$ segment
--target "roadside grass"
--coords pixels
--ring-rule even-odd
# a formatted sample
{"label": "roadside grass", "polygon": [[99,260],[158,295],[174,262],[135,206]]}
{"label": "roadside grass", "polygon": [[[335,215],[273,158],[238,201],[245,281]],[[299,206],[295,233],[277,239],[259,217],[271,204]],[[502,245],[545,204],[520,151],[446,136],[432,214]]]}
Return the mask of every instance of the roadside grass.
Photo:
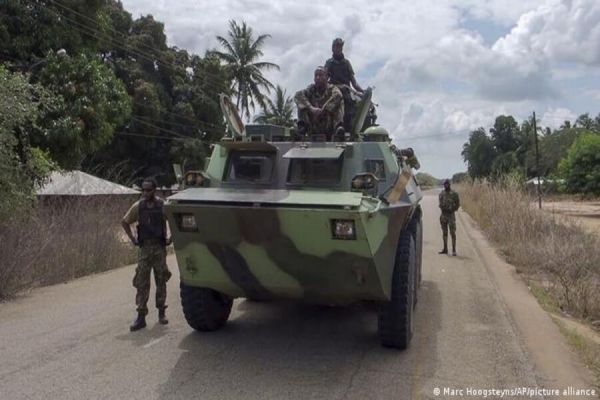
{"label": "roadside grass", "polygon": [[586,338],[574,331],[568,328],[561,322],[553,318],[554,321],[557,325],[562,334],[566,337],[569,345],[581,358],[584,362],[593,372],[596,378],[595,387],[600,394],[600,345]]}
{"label": "roadside grass", "polygon": [[[595,386],[600,394],[600,345],[596,342],[584,336],[569,328],[557,318],[553,317],[552,319],[559,328],[560,331],[567,340],[567,342],[573,351],[579,356],[592,372],[595,376]],[[557,300],[540,284],[529,281],[528,285],[532,293],[536,298],[543,309],[553,315],[559,316],[561,313]]]}
{"label": "roadside grass", "polygon": [[530,281],[528,285],[532,293],[537,299],[542,308],[547,312],[559,314],[560,312],[560,308],[558,302],[552,295],[548,290],[541,285]]}
{"label": "roadside grass", "polygon": [[460,193],[462,207],[479,225],[491,241],[499,250],[509,263],[513,264],[525,278],[548,283],[546,290],[556,301],[560,309],[573,317],[588,321],[600,320],[600,241],[596,236],[583,229],[578,221],[559,215],[549,215],[530,206],[531,198],[515,184],[507,180],[495,186],[477,183],[457,185],[456,190]]}
{"label": "roadside grass", "polygon": [[0,299],[8,299],[23,291],[42,286],[65,282],[72,279],[134,263],[136,259],[136,247],[122,240],[120,220],[132,203],[132,199],[122,200],[104,199],[72,199],[57,201],[50,203],[40,202],[29,216],[15,216],[9,220],[0,222]]}
{"label": "roadside grass", "polygon": [[[567,316],[586,325],[593,321],[600,321],[600,241],[598,237],[585,230],[578,221],[559,215],[552,215],[542,212],[531,206],[532,197],[522,190],[517,182],[507,179],[493,186],[481,183],[463,183],[454,187],[460,194],[462,208],[477,222],[482,230],[507,261],[513,265],[522,276],[543,309],[553,314]],[[561,330],[569,343],[595,373],[597,379],[596,386],[600,385],[600,346],[561,325]]]}

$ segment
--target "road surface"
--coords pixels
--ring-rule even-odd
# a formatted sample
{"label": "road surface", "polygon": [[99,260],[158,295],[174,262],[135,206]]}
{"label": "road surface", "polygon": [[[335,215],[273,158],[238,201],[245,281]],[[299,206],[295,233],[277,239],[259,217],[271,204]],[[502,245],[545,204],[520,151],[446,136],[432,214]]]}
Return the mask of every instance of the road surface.
{"label": "road surface", "polygon": [[0,399],[387,399],[483,398],[486,393],[471,390],[510,390],[516,388],[539,389],[537,393],[503,398],[542,398],[540,389],[586,389],[589,377],[568,350],[556,328],[506,264],[502,263],[464,213],[458,215],[458,257],[437,254],[441,246],[436,190],[424,198],[424,229],[423,281],[416,313],[416,335],[409,349],[403,352],[380,347],[376,333],[376,315],[364,307],[332,308],[283,303],[258,303],[237,300],[227,326],[217,333],[197,334],[185,323],[179,302],[178,279],[175,259],[169,255],[169,263],[174,274],[169,284],[167,315],[171,322],[165,326],[157,324],[157,312],[151,308],[146,329],[130,334],[129,327],[135,316],[132,266],[56,286],[39,289],[22,298],[0,305]]}

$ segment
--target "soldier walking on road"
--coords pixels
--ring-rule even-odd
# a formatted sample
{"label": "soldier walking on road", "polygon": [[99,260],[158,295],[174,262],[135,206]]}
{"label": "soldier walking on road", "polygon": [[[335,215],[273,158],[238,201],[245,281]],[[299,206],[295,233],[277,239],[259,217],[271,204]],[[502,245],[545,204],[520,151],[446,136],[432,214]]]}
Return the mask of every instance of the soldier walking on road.
{"label": "soldier walking on road", "polygon": [[[166,217],[163,212],[164,200],[155,195],[157,184],[153,178],[146,178],[142,184],[142,199],[134,203],[122,220],[122,226],[133,244],[139,246],[138,255],[138,263],[132,285],[137,289],[136,302],[138,315],[136,320],[130,327],[131,332],[136,331],[146,326],[145,317],[148,313],[147,305],[150,293],[150,275],[153,270],[156,287],[156,306],[159,311],[159,322],[166,325],[168,321],[165,315],[167,291],[166,284],[172,275],[168,268],[166,261],[166,247],[171,244],[171,238],[167,238]],[[137,222],[137,237],[133,236],[130,225]]]}
{"label": "soldier walking on road", "polygon": [[460,205],[459,195],[451,189],[450,181],[447,178],[444,182],[444,188],[439,195],[439,207],[441,210],[440,220],[443,234],[443,249],[438,254],[448,254],[448,249],[447,245],[448,237],[448,228],[452,237],[453,256],[457,256],[456,249],[456,223],[455,212],[459,209]]}

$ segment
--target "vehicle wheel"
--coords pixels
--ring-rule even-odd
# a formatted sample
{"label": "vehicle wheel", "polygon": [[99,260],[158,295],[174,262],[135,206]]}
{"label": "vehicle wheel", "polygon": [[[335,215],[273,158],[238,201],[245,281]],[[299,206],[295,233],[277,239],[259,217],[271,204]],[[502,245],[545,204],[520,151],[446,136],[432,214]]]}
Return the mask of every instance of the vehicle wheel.
{"label": "vehicle wheel", "polygon": [[206,288],[193,287],[180,283],[180,295],[184,315],[188,324],[194,329],[200,331],[213,331],[218,329],[225,324],[230,314],[233,303],[233,299],[214,290]]}
{"label": "vehicle wheel", "polygon": [[392,292],[391,301],[381,307],[378,320],[378,330],[380,341],[383,346],[404,349],[408,347],[413,335],[414,328],[413,323],[415,268],[415,243],[413,234],[410,229],[405,229],[401,233],[396,255],[392,280]]}
{"label": "vehicle wheel", "polygon": [[419,208],[413,217],[409,225],[409,229],[413,234],[414,239],[415,243],[415,270],[414,279],[415,283],[414,294],[414,306],[415,308],[418,301],[418,290],[420,286],[422,278],[422,254],[423,232],[422,210]]}
{"label": "vehicle wheel", "polygon": [[418,247],[417,255],[418,261],[418,287],[419,289],[421,284],[422,278],[422,264],[423,242],[423,225],[422,218],[421,216],[419,223]]}
{"label": "vehicle wheel", "polygon": [[423,235],[422,218],[419,218],[417,225],[416,233],[415,238],[415,278],[414,301],[414,306],[415,308],[418,301],[418,292],[421,285],[422,277],[422,251]]}

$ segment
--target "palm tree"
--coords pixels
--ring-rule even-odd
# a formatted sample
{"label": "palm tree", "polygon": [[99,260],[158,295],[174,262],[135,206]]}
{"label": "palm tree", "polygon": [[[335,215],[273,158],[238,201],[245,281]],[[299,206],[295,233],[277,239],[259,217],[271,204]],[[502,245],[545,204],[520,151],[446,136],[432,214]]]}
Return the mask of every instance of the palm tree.
{"label": "palm tree", "polygon": [[270,124],[282,126],[293,126],[294,123],[293,118],[294,109],[293,104],[293,100],[280,85],[277,84],[275,102],[268,98],[266,98],[266,107],[263,107],[262,113],[255,118],[254,122],[265,124]]}
{"label": "palm tree", "polygon": [[559,129],[562,130],[567,129],[571,129],[571,122],[569,120],[565,120],[563,124],[561,125]]}
{"label": "palm tree", "polygon": [[273,63],[256,61],[263,55],[261,50],[267,38],[272,37],[267,34],[258,36],[254,41],[252,29],[243,22],[241,28],[236,21],[230,21],[229,40],[220,36],[216,36],[225,51],[212,51],[217,57],[226,63],[232,82],[231,90],[237,96],[237,107],[249,121],[250,117],[249,108],[255,109],[255,100],[264,110],[265,106],[265,95],[260,91],[263,87],[268,94],[275,87],[263,76],[262,71],[272,69],[280,70],[279,66]]}

